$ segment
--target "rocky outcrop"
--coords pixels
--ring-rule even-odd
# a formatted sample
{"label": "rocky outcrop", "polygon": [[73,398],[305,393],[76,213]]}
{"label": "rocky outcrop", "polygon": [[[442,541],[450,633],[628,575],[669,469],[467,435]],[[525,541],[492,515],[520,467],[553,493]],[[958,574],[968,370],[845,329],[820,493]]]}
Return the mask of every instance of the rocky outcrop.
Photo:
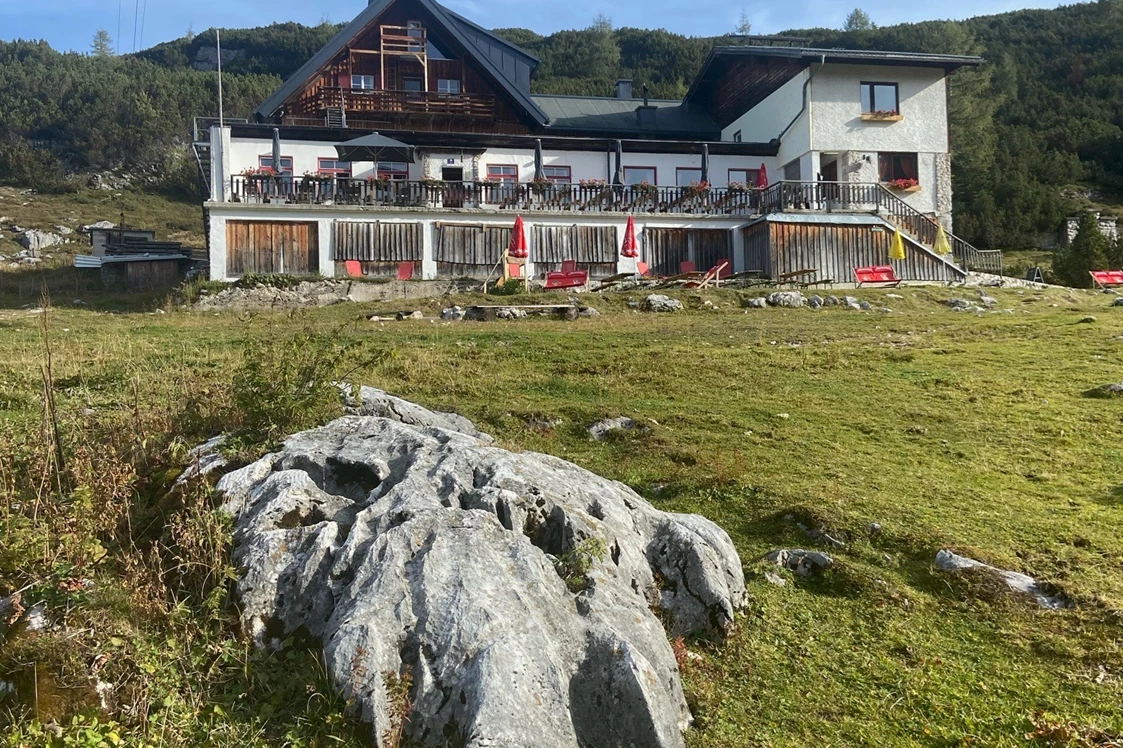
{"label": "rocky outcrop", "polygon": [[[336,688],[360,705],[380,747],[397,728],[418,745],[512,746],[682,746],[691,720],[674,655],[656,608],[672,634],[723,634],[746,599],[741,563],[726,533],[705,518],[657,511],[629,488],[551,456],[498,449],[461,417],[436,413],[365,387],[353,414],[289,438],[279,452],[223,477],[217,487],[234,522],[235,555],[245,622],[258,642],[271,647],[296,634],[321,643]],[[403,723],[402,703],[413,707]]]}
{"label": "rocky outcrop", "polygon": [[683,306],[682,302],[671,297],[661,294],[650,294],[644,300],[642,308],[646,311],[655,312],[673,312],[682,310]]}
{"label": "rocky outcrop", "polygon": [[24,232],[19,238],[19,243],[35,258],[46,248],[63,244],[65,240],[62,236],[53,233],[31,229]]}
{"label": "rocky outcrop", "polygon": [[1070,607],[1071,602],[1062,596],[1048,594],[1033,577],[1017,572],[1001,569],[970,558],[958,555],[948,550],[941,550],[937,553],[934,564],[938,569],[950,572],[975,571],[989,575],[1002,582],[1013,592],[1033,598],[1040,607],[1051,609]]}

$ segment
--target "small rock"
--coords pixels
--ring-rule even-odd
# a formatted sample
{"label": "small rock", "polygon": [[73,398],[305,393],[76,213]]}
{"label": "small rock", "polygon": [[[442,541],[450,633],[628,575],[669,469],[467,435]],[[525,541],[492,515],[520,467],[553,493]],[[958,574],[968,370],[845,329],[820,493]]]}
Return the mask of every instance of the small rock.
{"label": "small rock", "polygon": [[887,293],[884,297],[891,299],[901,299],[905,298],[902,295],[894,293]]}
{"label": "small rock", "polygon": [[641,306],[640,302],[634,299],[628,299],[626,303],[626,307],[633,309],[639,309]]}
{"label": "small rock", "polygon": [[92,230],[99,229],[111,229],[116,227],[116,224],[107,220],[103,220],[95,223],[81,226],[79,231],[88,235]]}
{"label": "small rock", "polygon": [[413,320],[420,320],[424,319],[424,315],[422,311],[418,310],[415,310],[411,312],[401,311],[396,314],[396,321]]}
{"label": "small rock", "polygon": [[527,311],[520,309],[507,307],[505,308],[501,308],[496,311],[496,315],[497,319],[505,319],[510,320],[524,318],[527,316]]}
{"label": "small rock", "polygon": [[824,306],[839,306],[841,303],[838,297],[833,295],[829,295],[824,298]]}
{"label": "small rock", "polygon": [[869,534],[872,536],[876,536],[880,534],[882,530],[882,526],[877,522],[873,522],[868,525]]}
{"label": "small rock", "polygon": [[583,306],[578,308],[578,316],[588,318],[593,318],[601,316],[599,312],[596,308],[589,306]]}
{"label": "small rock", "polygon": [[1089,315],[1082,318],[1077,322],[1080,324],[1089,324],[1094,323],[1098,320],[1095,316]]}
{"label": "small rock", "polygon": [[814,572],[830,568],[834,563],[833,558],[824,553],[816,551],[809,551],[802,549],[779,549],[771,552],[765,556],[765,560],[775,564],[780,567],[786,567],[798,576],[807,576]]}
{"label": "small rock", "polygon": [[786,420],[790,418],[790,414],[785,412],[781,413],[778,413],[777,416],[778,418]]}
{"label": "small rock", "polygon": [[952,298],[947,301],[948,306],[954,309],[960,308],[966,308],[974,306],[972,303],[967,300],[959,298]]}
{"label": "small rock", "polygon": [[173,484],[173,488],[182,487],[195,478],[201,477],[224,467],[228,464],[227,459],[219,452],[219,448],[227,441],[227,435],[218,435],[199,445],[190,450],[188,454],[189,464]]}
{"label": "small rock", "polygon": [[644,301],[643,307],[646,311],[653,312],[675,312],[683,309],[682,303],[676,299],[660,294],[649,294]]}
{"label": "small rock", "polygon": [[998,300],[997,299],[986,294],[980,290],[979,293],[979,304],[987,309],[992,308],[998,304]]}
{"label": "small rock", "polygon": [[755,297],[745,300],[743,305],[748,308],[756,308],[758,309],[767,308],[768,304],[766,299],[763,297]]}
{"label": "small rock", "polygon": [[445,321],[456,321],[463,320],[465,315],[465,310],[458,306],[452,306],[441,311],[441,319]]}
{"label": "small rock", "polygon": [[868,301],[862,300],[859,303],[859,308],[863,311],[870,311],[872,308],[871,304]]}
{"label": "small rock", "polygon": [[47,617],[47,610],[45,602],[40,602],[31,607],[25,615],[24,619],[26,622],[28,630],[33,631],[41,631],[49,628],[49,621]]}
{"label": "small rock", "polygon": [[1105,399],[1123,396],[1123,383],[1106,384],[1083,392],[1084,397]]}
{"label": "small rock", "polygon": [[1114,300],[1112,304],[1113,307],[1123,307],[1123,297],[1119,297]]}
{"label": "small rock", "polygon": [[940,570],[953,572],[974,569],[982,570],[990,573],[1002,581],[1013,591],[1033,597],[1041,607],[1051,609],[1070,607],[1071,603],[1061,596],[1051,596],[1041,589],[1035,579],[1022,573],[999,569],[967,557],[960,556],[947,550],[940,550],[935,559],[935,566]]}
{"label": "small rock", "polygon": [[778,291],[770,294],[767,298],[767,303],[771,306],[790,308],[801,308],[807,301],[799,291]]}
{"label": "small rock", "polygon": [[766,571],[764,574],[765,581],[775,586],[782,587],[786,587],[786,581],[783,577],[776,573],[771,571]]}
{"label": "small rock", "polygon": [[594,440],[603,441],[611,432],[618,431],[630,431],[639,428],[644,431],[648,430],[647,427],[640,427],[634,419],[625,416],[623,417],[611,418],[600,421],[588,427],[587,431]]}
{"label": "small rock", "polygon": [[72,229],[66,226],[60,225],[56,225],[55,228],[59,235],[65,236],[69,235],[73,233]]}
{"label": "small rock", "polygon": [[822,308],[824,304],[824,300],[821,296],[817,295],[812,295],[808,300],[808,304],[811,308],[818,309]]}

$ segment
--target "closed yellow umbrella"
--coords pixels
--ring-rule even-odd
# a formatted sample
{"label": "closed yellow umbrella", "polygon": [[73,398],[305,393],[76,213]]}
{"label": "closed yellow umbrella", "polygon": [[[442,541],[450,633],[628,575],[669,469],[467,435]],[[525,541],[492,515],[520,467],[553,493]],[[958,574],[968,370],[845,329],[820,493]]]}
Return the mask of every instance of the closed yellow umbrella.
{"label": "closed yellow umbrella", "polygon": [[905,259],[905,253],[903,239],[899,229],[895,229],[893,240],[890,248],[889,255],[889,260],[901,260]]}
{"label": "closed yellow umbrella", "polygon": [[936,238],[934,242],[933,249],[936,254],[942,256],[947,255],[952,253],[950,243],[942,226],[939,226]]}

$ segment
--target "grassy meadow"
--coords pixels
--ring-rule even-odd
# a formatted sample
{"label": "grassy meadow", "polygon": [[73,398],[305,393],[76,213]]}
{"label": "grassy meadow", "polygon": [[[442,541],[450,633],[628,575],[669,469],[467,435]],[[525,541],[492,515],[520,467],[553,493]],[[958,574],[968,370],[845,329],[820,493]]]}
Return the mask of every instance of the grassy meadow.
{"label": "grassy meadow", "polygon": [[[204,488],[169,497],[166,487],[186,462],[186,449],[216,433],[260,423],[286,377],[337,375],[472,418],[510,449],[548,452],[629,484],[662,509],[702,513],[728,530],[744,562],[752,601],[727,642],[689,641],[683,679],[697,721],[689,746],[1101,746],[1123,731],[1123,473],[1123,399],[1089,399],[1085,390],[1122,379],[1123,313],[1105,295],[1059,291],[995,291],[1001,311],[980,316],[950,312],[945,299],[974,291],[931,288],[855,292],[886,312],[741,309],[742,291],[684,292],[685,312],[663,316],[632,311],[626,294],[590,296],[601,318],[480,323],[370,322],[368,316],[402,306],[348,304],[296,313],[196,313],[161,302],[76,304],[62,285],[47,316],[25,308],[0,311],[0,595],[20,590],[26,607],[45,600],[52,628],[13,632],[0,648],[0,680],[14,684],[15,694],[0,693],[1,746],[76,745],[367,745],[370,738],[326,684],[315,652],[254,653],[237,625],[226,531]],[[1070,610],[1042,611],[975,575],[947,575],[931,565],[941,547],[1033,575],[1076,602]],[[844,542],[832,571],[772,585],[759,558],[776,547],[816,547],[796,522],[823,528]],[[616,414],[644,421],[651,430],[594,443],[584,427]],[[237,459],[250,459],[284,428],[239,441]],[[463,297],[423,303],[430,316]],[[54,412],[42,408],[45,390],[53,396]],[[48,347],[51,387],[43,386]]]}

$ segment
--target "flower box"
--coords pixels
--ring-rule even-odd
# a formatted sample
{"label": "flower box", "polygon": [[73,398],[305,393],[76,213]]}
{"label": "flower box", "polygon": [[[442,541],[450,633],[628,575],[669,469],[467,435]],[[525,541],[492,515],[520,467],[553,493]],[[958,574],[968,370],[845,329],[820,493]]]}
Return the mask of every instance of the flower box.
{"label": "flower box", "polygon": [[879,122],[897,122],[903,120],[903,116],[900,112],[894,111],[879,111],[875,112],[863,113],[860,118],[864,121]]}
{"label": "flower box", "polygon": [[921,192],[921,187],[916,179],[897,179],[884,183],[887,188],[896,192],[907,193]]}

